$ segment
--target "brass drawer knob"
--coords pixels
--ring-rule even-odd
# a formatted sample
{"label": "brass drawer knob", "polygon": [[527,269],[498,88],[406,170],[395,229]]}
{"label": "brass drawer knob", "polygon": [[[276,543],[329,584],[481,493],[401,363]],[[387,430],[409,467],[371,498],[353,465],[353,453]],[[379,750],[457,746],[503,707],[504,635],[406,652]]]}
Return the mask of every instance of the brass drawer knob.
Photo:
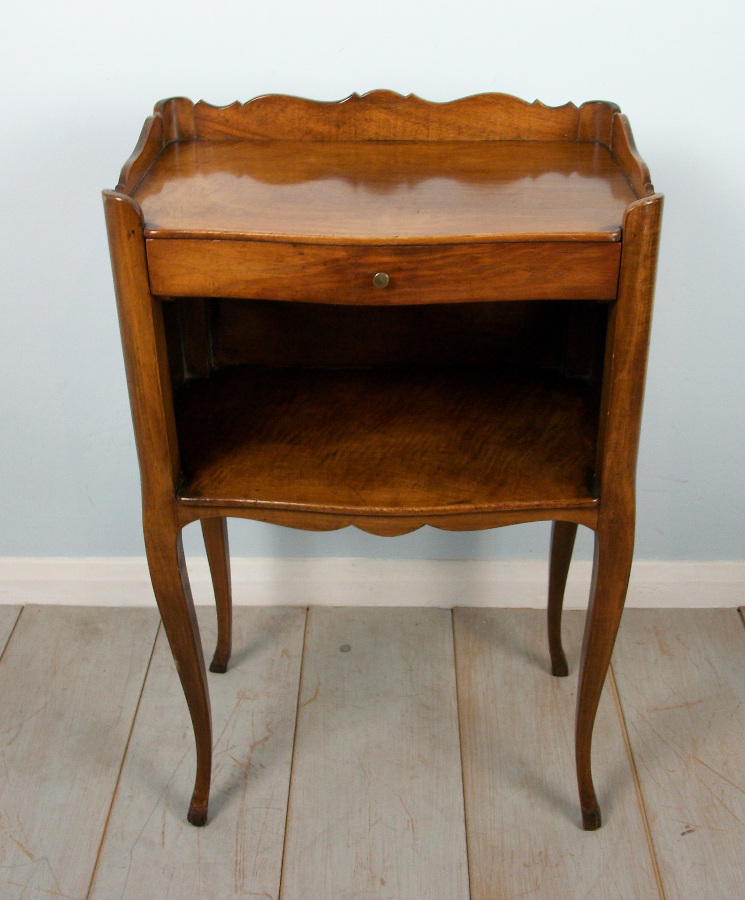
{"label": "brass drawer knob", "polygon": [[388,285],[390,280],[388,275],[384,272],[379,272],[374,275],[373,282],[374,286],[378,288],[384,288]]}

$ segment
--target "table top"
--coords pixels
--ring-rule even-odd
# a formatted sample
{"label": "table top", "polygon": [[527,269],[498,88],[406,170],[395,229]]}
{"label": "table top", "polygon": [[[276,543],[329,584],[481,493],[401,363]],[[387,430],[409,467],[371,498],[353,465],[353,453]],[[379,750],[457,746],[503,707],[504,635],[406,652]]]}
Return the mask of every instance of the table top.
{"label": "table top", "polygon": [[637,198],[622,166],[603,143],[587,141],[304,141],[282,140],[185,140],[166,143],[132,193],[142,210],[147,238],[182,237],[336,243],[453,243],[507,241],[619,241],[625,208]]}

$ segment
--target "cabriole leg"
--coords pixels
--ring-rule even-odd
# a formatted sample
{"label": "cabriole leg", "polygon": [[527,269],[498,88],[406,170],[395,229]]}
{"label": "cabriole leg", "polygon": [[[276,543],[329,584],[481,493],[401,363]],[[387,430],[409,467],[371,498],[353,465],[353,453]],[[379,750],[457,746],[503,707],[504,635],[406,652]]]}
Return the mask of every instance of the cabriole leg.
{"label": "cabriole leg", "polygon": [[187,702],[193,725],[196,743],[197,768],[195,785],[187,819],[191,824],[199,826],[206,824],[210,784],[212,748],[211,715],[205,667],[198,627],[184,557],[180,528],[170,521],[164,522],[154,519],[145,522],[145,542],[152,583],[163,623]]}
{"label": "cabriole leg", "polygon": [[561,521],[553,521],[550,557],[547,617],[548,623],[548,641],[553,676],[568,676],[568,668],[561,637],[561,625],[563,602],[567,577],[577,530],[577,523]]}
{"label": "cabriole leg", "polygon": [[218,636],[216,650],[209,670],[216,673],[226,673],[232,645],[232,599],[227,522],[226,517],[214,517],[200,520],[212,579],[217,611]]}
{"label": "cabriole leg", "polygon": [[634,529],[632,521],[618,519],[612,528],[601,524],[596,534],[591,592],[584,633],[579,679],[576,724],[576,763],[583,828],[588,831],[600,828],[601,818],[591,773],[591,752],[593,727],[626,597],[633,552]]}

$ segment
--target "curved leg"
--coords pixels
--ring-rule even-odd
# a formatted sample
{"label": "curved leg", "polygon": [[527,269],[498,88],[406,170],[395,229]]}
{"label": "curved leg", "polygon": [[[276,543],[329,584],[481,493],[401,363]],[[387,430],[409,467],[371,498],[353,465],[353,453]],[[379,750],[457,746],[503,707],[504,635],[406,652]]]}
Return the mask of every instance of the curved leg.
{"label": "curved leg", "polygon": [[592,731],[626,596],[633,552],[634,529],[633,520],[617,519],[612,528],[605,524],[601,525],[596,533],[591,592],[584,633],[578,690],[576,726],[576,763],[583,828],[588,831],[598,829],[601,823],[600,811],[593,784],[591,768]]}
{"label": "curved leg", "polygon": [[212,747],[211,716],[205,666],[192,597],[186,570],[180,529],[172,522],[152,518],[145,523],[145,542],[152,583],[165,630],[185,695],[193,725],[196,743],[197,768],[195,785],[188,814],[188,821],[195,826],[206,824],[210,784]]}
{"label": "curved leg", "polygon": [[561,639],[561,623],[563,602],[567,577],[577,530],[577,524],[563,521],[553,521],[550,557],[547,616],[548,622],[548,641],[553,676],[568,676],[568,667]]}
{"label": "curved leg", "polygon": [[215,517],[200,520],[212,579],[217,611],[218,635],[216,650],[209,668],[211,672],[220,673],[226,672],[232,645],[232,600],[227,521],[226,517]]}

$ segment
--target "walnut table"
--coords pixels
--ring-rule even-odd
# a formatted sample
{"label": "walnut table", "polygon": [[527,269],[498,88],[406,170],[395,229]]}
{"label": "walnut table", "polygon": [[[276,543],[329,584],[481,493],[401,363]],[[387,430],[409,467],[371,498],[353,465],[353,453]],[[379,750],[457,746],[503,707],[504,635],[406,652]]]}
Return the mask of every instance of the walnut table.
{"label": "walnut table", "polygon": [[213,742],[205,667],[183,556],[180,530],[195,519],[201,521],[215,590],[220,634],[211,669],[225,672],[231,648],[231,600],[226,517],[239,516],[305,529],[328,530],[352,525],[378,535],[400,535],[425,525],[465,531],[539,520],[553,520],[548,599],[548,635],[553,674],[568,673],[559,631],[565,581],[578,523],[595,530],[594,571],[582,654],[576,721],[576,763],[584,828],[597,829],[601,817],[591,777],[592,729],[627,590],[633,548],[636,461],[662,204],[632,140],[627,120],[612,103],[595,102],[551,108],[496,93],[439,104],[380,91],[330,104],[274,95],[221,108],[176,97],[157,104],[115,189],[103,194],[142,486],[145,545],[155,594],[191,714],[197,745],[197,773],[188,821],[206,823]]}

